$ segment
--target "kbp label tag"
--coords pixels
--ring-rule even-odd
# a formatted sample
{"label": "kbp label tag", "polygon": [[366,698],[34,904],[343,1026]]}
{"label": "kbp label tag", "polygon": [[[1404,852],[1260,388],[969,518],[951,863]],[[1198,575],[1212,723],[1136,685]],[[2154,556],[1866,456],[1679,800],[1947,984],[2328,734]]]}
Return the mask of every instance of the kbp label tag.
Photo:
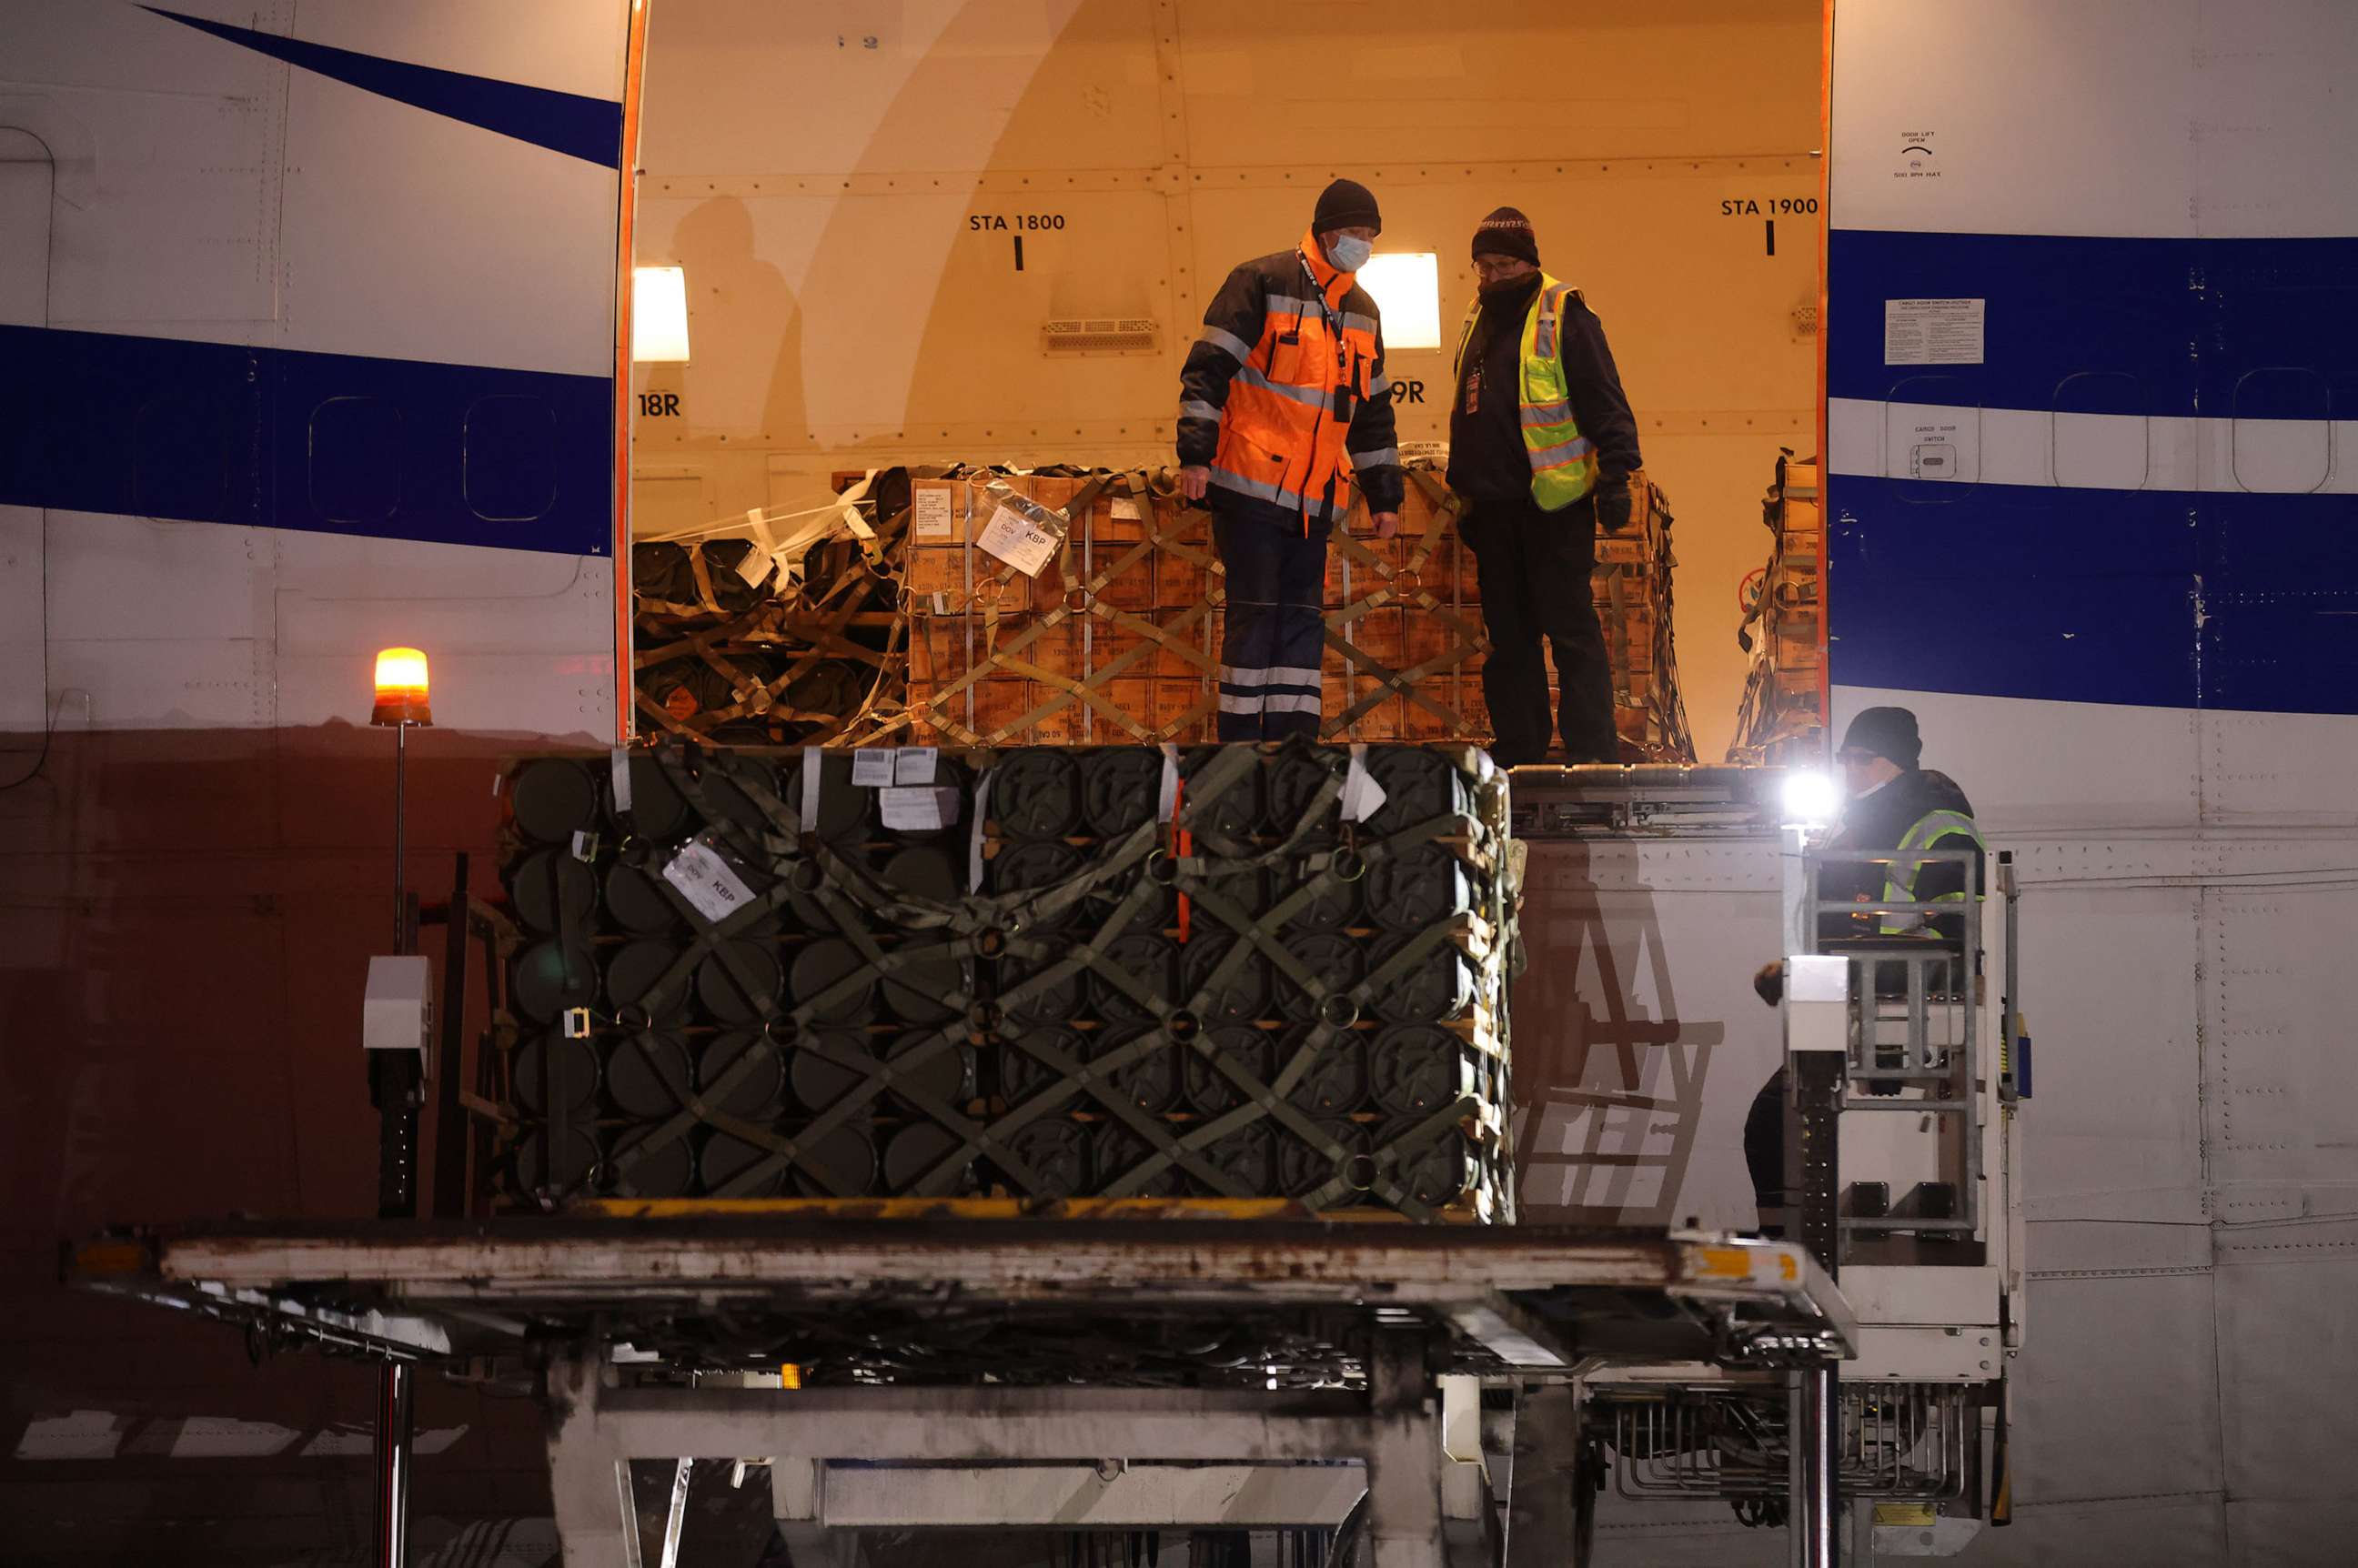
{"label": "kbp label tag", "polygon": [[665,866],[662,874],[708,921],[717,923],[752,900],[752,892],[720,856],[704,844],[690,841]]}
{"label": "kbp label tag", "polygon": [[979,548],[1027,576],[1038,576],[1067,537],[1069,524],[1062,514],[998,484],[991,490],[1000,505],[974,540]]}

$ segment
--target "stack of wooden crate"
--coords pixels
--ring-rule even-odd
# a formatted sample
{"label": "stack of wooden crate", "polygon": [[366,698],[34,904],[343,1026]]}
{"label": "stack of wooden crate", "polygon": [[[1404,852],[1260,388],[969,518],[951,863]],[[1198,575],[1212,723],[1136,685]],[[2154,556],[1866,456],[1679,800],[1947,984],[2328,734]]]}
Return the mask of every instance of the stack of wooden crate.
{"label": "stack of wooden crate", "polygon": [[[1151,495],[1144,474],[1001,475],[985,471],[969,477],[914,481],[906,562],[910,657],[908,717],[915,736],[958,744],[1151,742],[1205,738],[1217,705],[1217,578],[1208,514]],[[1066,533],[1036,576],[1027,576],[977,543],[1011,497],[1061,513]]]}
{"label": "stack of wooden crate", "polygon": [[[903,728],[912,738],[963,744],[1195,741],[1213,738],[1225,594],[1207,512],[1185,506],[1143,473],[982,473],[913,481],[906,551],[909,687]],[[1457,535],[1460,507],[1431,468],[1413,467],[1399,535],[1379,539],[1360,504],[1334,535],[1325,589],[1325,740],[1487,742],[1491,731],[1480,675],[1488,649],[1474,557]],[[1599,538],[1595,590],[1608,644],[1625,761],[1692,761],[1670,639],[1671,562],[1668,514],[1657,488],[1630,530]],[[1026,503],[1053,511],[1064,534],[1035,577],[999,559],[979,542],[995,516]]]}
{"label": "stack of wooden crate", "polygon": [[1763,500],[1763,520],[1773,538],[1768,563],[1746,583],[1738,640],[1752,660],[1728,761],[1733,762],[1781,763],[1814,755],[1823,744],[1823,658],[1822,587],[1823,536],[1817,460],[1794,461],[1789,453],[1779,457],[1775,479]]}

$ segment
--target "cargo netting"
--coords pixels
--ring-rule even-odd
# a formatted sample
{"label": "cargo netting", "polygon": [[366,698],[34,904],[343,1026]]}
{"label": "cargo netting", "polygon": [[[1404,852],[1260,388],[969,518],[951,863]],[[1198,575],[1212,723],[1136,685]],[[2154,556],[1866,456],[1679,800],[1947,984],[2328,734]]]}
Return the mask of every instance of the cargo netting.
{"label": "cargo netting", "polygon": [[1502,776],[1468,747],[1334,746],[716,750],[667,744],[595,758],[535,757],[509,773],[506,881],[523,938],[511,961],[494,1094],[505,1130],[493,1180],[506,1207],[560,1208],[577,1198],[1171,1197],[1293,1200],[1304,1208],[1496,1222],[1509,1217],[1507,985],[1516,881]]}
{"label": "cargo netting", "polygon": [[[861,479],[837,533],[806,553],[768,552],[742,538],[638,547],[638,707],[644,721],[683,738],[733,744],[922,742],[972,746],[1191,742],[1213,738],[1225,595],[1208,512],[1179,501],[1165,472],[892,469]],[[1429,461],[1415,460],[1399,535],[1381,539],[1358,503],[1336,529],[1328,557],[1323,738],[1334,741],[1489,742],[1480,675],[1488,649],[1473,557],[1457,535],[1463,506]],[[1671,517],[1660,488],[1648,484],[1630,528],[1597,538],[1593,588],[1608,652],[1623,761],[1693,762],[1671,639]],[[1037,549],[1013,562],[996,552],[1024,531]]]}

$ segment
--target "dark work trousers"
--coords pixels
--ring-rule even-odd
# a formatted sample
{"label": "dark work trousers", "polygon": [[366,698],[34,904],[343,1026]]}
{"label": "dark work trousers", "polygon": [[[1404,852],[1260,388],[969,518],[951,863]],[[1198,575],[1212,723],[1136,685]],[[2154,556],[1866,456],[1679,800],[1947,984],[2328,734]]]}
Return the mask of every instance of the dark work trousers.
{"label": "dark work trousers", "polygon": [[1329,526],[1314,526],[1310,535],[1253,516],[1216,515],[1215,542],[1226,578],[1226,628],[1221,654],[1218,737],[1222,741],[1250,741],[1318,733],[1322,714],[1323,597]]}
{"label": "dark work trousers", "polygon": [[1781,1065],[1756,1096],[1748,1109],[1743,1133],[1745,1155],[1762,1228],[1780,1227],[1789,1196],[1785,1189],[1786,1109],[1785,1106],[1786,1071]]}
{"label": "dark work trousers", "polygon": [[1493,757],[1503,767],[1539,762],[1548,751],[1551,720],[1541,638],[1551,644],[1561,691],[1560,728],[1569,762],[1618,762],[1609,660],[1592,596],[1595,518],[1594,502],[1586,497],[1556,513],[1543,513],[1527,495],[1519,502],[1479,501],[1462,524],[1462,537],[1475,550],[1484,617],[1492,646],[1484,668],[1484,688],[1495,735]]}

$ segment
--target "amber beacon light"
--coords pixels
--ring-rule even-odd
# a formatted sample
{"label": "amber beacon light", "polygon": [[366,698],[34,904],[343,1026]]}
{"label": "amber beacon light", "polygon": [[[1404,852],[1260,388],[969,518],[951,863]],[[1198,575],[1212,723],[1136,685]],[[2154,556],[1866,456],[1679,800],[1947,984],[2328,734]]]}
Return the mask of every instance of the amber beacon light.
{"label": "amber beacon light", "polygon": [[[406,776],[407,729],[431,726],[428,662],[423,650],[397,645],[379,651],[375,657],[371,725],[395,729],[396,741],[394,839],[394,954],[406,957],[411,952],[414,927],[406,890]],[[380,1371],[378,1423],[379,1484],[380,1563],[404,1563],[406,1560],[406,1527],[410,1433],[414,1417],[410,1370],[399,1361],[387,1361]],[[408,1106],[413,1141],[416,1105],[420,1104],[423,1054],[369,1051],[371,1101],[387,1108],[397,1103]],[[380,1140],[391,1140],[399,1119],[387,1114]],[[381,1216],[415,1216],[414,1201],[407,1209],[380,1209]]]}
{"label": "amber beacon light", "polygon": [[375,662],[373,707],[371,723],[375,726],[431,725],[428,667],[426,654],[413,647],[391,647],[378,652]]}
{"label": "amber beacon light", "polygon": [[380,650],[375,659],[372,725],[396,729],[396,768],[395,799],[395,955],[407,953],[410,924],[407,914],[404,876],[406,858],[406,762],[407,728],[431,726],[427,656],[416,648],[397,646]]}

